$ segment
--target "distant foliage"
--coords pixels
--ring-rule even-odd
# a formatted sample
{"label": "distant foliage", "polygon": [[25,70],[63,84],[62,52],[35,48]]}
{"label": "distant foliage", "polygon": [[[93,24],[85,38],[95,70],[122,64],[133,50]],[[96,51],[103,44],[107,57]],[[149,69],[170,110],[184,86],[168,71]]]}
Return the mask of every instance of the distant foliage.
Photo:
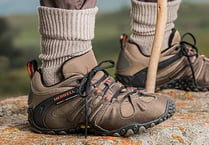
{"label": "distant foliage", "polygon": [[0,18],[0,56],[6,56],[10,58],[12,57],[12,51],[14,50],[12,42],[12,38],[13,40],[11,33],[9,25],[5,18]]}
{"label": "distant foliage", "polygon": [[1,70],[8,67],[8,64],[10,67],[15,66],[15,62],[13,60],[17,55],[18,50],[16,50],[13,44],[13,40],[14,36],[12,29],[10,27],[9,23],[8,23],[6,18],[0,18],[0,62],[1,60],[0,64]]}

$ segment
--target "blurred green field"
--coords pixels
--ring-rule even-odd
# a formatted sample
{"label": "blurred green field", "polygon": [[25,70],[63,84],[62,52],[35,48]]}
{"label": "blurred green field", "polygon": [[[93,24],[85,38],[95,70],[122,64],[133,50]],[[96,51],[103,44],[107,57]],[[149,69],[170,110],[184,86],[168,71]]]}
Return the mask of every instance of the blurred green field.
{"label": "blurred green field", "polygon": [[[5,18],[14,34],[14,37],[12,42],[16,49],[22,54],[21,57],[14,57],[16,63],[18,67],[4,69],[0,70],[0,99],[10,96],[10,97],[28,94],[30,80],[27,74],[26,67],[26,63],[31,59],[37,59],[40,49],[40,37],[38,31],[38,19],[37,15],[16,15],[14,16],[10,16]],[[98,13],[97,18],[96,25],[95,38],[93,41],[93,48],[98,61],[109,59],[116,61],[117,55],[119,51],[119,36],[123,33],[130,34],[130,13],[128,7],[121,10],[122,11],[106,14]],[[200,53],[204,54],[209,56],[209,36],[208,38],[209,30],[209,22],[208,15],[209,13],[208,4],[195,4],[183,3],[180,8],[178,20],[176,22],[176,26],[178,30],[182,33],[189,32],[193,33],[196,37],[198,43],[197,47],[199,48]],[[110,72],[113,76],[114,72],[114,69],[110,70]],[[1,49],[7,49],[5,48],[0,48]]]}

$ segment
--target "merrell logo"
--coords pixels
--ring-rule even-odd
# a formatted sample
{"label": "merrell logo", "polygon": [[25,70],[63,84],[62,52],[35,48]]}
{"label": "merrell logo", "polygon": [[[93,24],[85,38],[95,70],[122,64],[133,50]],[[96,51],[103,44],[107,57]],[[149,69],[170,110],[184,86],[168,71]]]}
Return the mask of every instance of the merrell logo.
{"label": "merrell logo", "polygon": [[64,98],[68,96],[72,96],[71,95],[76,93],[76,91],[75,90],[71,90],[67,92],[65,92],[65,93],[58,96],[54,98],[54,101],[57,101]]}

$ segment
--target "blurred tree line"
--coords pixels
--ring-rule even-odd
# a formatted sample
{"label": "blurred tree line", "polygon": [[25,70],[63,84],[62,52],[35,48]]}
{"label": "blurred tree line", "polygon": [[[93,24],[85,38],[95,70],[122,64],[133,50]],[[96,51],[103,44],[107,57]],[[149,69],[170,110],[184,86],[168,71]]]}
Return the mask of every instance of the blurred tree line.
{"label": "blurred tree line", "polygon": [[[21,15],[16,14],[5,17],[0,17],[0,98],[10,96],[16,96],[28,93],[30,80],[27,74],[26,64],[29,60],[33,59],[37,59],[38,55],[40,52],[40,36],[38,30],[38,19],[36,14],[27,14]],[[124,8],[119,11],[105,14],[101,13],[98,13],[97,17],[95,33],[95,38],[93,41],[93,49],[98,61],[110,59],[116,61],[119,50],[120,50],[119,37],[122,33],[130,34],[130,8]],[[208,4],[204,4],[182,3],[179,11],[179,15],[176,24],[176,28],[183,34],[186,32],[190,32],[194,34],[197,40],[200,53],[209,56],[209,48],[208,50],[209,43],[208,39],[209,27],[209,19],[207,19],[209,13]],[[114,69],[110,69],[111,74],[114,74]]]}
{"label": "blurred tree line", "polygon": [[6,70],[13,67],[18,67],[15,62],[17,57],[23,57],[23,55],[13,44],[13,40],[15,36],[15,34],[13,30],[11,28],[8,22],[7,23],[7,19],[2,17],[1,19],[0,17],[0,69],[1,71]]}
{"label": "blurred tree line", "polygon": [[5,18],[0,18],[0,71],[2,71],[2,70],[7,68],[11,65],[12,65],[13,62],[11,61],[10,63],[11,58],[14,57],[14,49],[15,51],[13,44],[13,37],[12,32],[8,24],[8,23]]}
{"label": "blurred tree line", "polygon": [[7,18],[3,17],[0,17],[0,72],[5,71],[11,68],[17,68],[21,67],[26,64],[26,62],[30,59],[35,57],[36,54],[37,56],[37,52],[35,53],[32,51],[35,49],[25,49],[25,50],[14,45],[14,41],[15,37],[18,37],[18,32],[19,30],[11,27],[9,22],[8,22]]}

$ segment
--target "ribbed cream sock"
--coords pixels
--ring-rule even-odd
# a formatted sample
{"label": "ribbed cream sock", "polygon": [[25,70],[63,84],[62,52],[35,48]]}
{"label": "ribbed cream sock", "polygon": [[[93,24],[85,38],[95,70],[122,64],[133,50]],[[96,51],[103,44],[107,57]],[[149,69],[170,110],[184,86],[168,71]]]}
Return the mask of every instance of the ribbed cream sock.
{"label": "ribbed cream sock", "polygon": [[[130,37],[131,39],[141,46],[142,50],[146,55],[150,55],[152,49],[155,32],[155,29],[157,17],[157,3],[155,2],[141,2],[137,0],[132,0],[132,7],[131,14],[132,20],[131,27],[132,33]],[[172,31],[171,30],[175,27],[174,22],[177,18],[177,14],[181,1],[182,0],[173,0],[175,1],[168,2],[168,17],[167,24],[165,32],[165,37],[163,46],[162,50],[168,48],[168,43],[169,37]]]}
{"label": "ribbed cream sock", "polygon": [[41,53],[39,57],[42,62],[42,68],[43,76],[44,80],[47,85],[51,85],[56,83],[60,81],[59,69],[63,62],[75,56],[83,54],[92,49],[91,41],[94,37],[95,22],[95,18],[98,8],[96,7],[91,9],[77,10],[70,10],[54,8],[44,7],[39,7],[39,30],[42,37],[41,40]]}

